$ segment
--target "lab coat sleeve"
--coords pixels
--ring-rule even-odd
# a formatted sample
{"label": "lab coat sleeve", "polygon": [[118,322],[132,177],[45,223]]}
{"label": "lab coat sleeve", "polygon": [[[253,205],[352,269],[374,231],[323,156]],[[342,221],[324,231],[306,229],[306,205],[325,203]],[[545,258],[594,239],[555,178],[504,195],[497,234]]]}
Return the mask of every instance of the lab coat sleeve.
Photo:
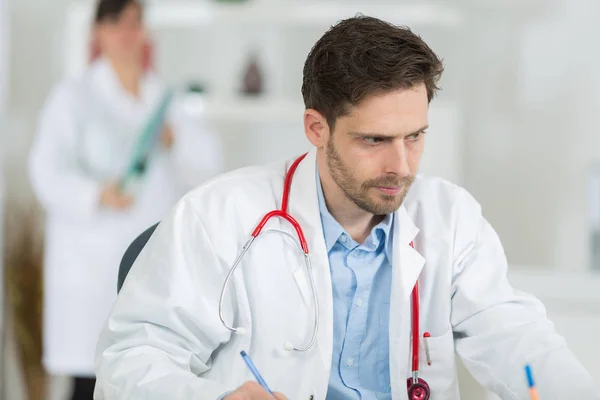
{"label": "lab coat sleeve", "polygon": [[171,152],[171,160],[185,192],[190,190],[221,172],[223,168],[223,152],[221,140],[215,129],[208,124],[202,114],[193,112],[185,108],[185,95],[180,95],[175,97],[169,111],[168,120],[172,128],[174,136],[174,143]]}
{"label": "lab coat sleeve", "polygon": [[532,296],[513,289],[507,279],[507,262],[501,242],[492,227],[482,216],[480,205],[465,191],[461,191],[455,240],[454,269],[452,292],[452,323],[455,336],[456,351],[472,375],[484,386],[506,400],[529,399],[523,366],[528,363],[532,366],[540,398],[547,400],[578,399],[600,399],[600,393],[589,375],[568,348],[563,338],[555,331],[554,326],[547,318],[542,303]]}
{"label": "lab coat sleeve", "polygon": [[[220,285],[224,278],[223,268],[213,249],[209,238],[188,200],[185,196],[178,204],[171,216],[161,222],[131,269],[99,340],[96,357],[96,372],[97,378],[95,399],[160,400],[166,399],[177,400],[215,400],[221,395],[233,389],[221,383],[199,377],[211,368],[211,354],[221,344],[229,341],[231,334],[221,324],[217,313]],[[224,313],[232,312],[230,298],[225,299]]]}
{"label": "lab coat sleeve", "polygon": [[29,173],[33,191],[44,208],[50,213],[61,213],[78,218],[84,218],[88,217],[98,210],[101,190],[101,184],[85,174],[78,164],[76,149],[77,143],[76,101],[74,93],[75,89],[65,84],[61,84],[52,91],[42,111],[37,131],[29,157]]}

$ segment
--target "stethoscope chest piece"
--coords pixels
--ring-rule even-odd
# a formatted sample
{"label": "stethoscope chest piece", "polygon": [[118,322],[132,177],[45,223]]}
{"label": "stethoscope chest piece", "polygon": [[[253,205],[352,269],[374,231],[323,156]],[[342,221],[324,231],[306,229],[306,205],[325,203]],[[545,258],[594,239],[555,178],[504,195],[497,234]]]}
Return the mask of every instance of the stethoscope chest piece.
{"label": "stethoscope chest piece", "polygon": [[417,383],[413,383],[413,378],[408,378],[407,381],[408,396],[409,400],[430,400],[430,389],[427,383],[423,379],[419,378]]}

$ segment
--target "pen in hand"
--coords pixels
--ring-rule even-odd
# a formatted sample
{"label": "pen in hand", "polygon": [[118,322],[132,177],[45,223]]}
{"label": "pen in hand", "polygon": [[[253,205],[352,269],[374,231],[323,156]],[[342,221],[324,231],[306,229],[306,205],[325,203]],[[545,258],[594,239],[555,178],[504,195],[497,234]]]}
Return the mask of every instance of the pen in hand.
{"label": "pen in hand", "polygon": [[241,351],[241,355],[246,364],[254,376],[257,381],[268,393],[274,397],[275,397],[274,393],[272,392],[260,374],[252,361],[245,351]]}

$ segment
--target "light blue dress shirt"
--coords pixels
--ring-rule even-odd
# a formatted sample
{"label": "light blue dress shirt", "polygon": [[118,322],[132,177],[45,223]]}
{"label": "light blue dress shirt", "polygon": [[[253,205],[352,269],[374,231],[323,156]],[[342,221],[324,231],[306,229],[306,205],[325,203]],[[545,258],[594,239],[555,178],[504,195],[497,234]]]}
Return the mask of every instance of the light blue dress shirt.
{"label": "light blue dress shirt", "polygon": [[326,205],[319,176],[317,171],[317,186],[319,206],[331,273],[333,296],[334,328],[332,365],[328,391],[327,400],[369,399],[391,399],[391,392],[389,366],[389,308],[391,289],[391,273],[393,221],[393,214],[389,215],[373,229],[365,241],[361,244],[355,242],[329,212]]}

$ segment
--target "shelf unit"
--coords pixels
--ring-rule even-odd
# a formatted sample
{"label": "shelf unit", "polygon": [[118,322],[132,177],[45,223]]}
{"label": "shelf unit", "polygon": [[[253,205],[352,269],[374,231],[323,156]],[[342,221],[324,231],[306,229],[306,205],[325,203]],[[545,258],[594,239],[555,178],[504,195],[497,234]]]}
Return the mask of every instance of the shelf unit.
{"label": "shelf unit", "polygon": [[203,107],[190,107],[188,110],[196,115],[202,114],[209,119],[216,121],[242,121],[252,123],[259,123],[273,118],[273,114],[279,120],[291,123],[302,123],[302,117],[304,109],[303,103],[299,101],[285,100],[273,100],[269,99],[246,97],[241,97],[225,101],[217,100],[204,102]]}
{"label": "shelf unit", "polygon": [[[411,0],[407,2],[311,0],[303,3],[292,0],[249,0],[239,3],[222,3],[210,0],[154,0],[146,3],[146,21],[156,47],[155,67],[168,84],[181,87],[193,82],[204,86],[207,90],[199,103],[189,102],[190,113],[200,114],[221,133],[225,146],[227,169],[249,164],[255,164],[294,155],[311,147],[304,137],[302,118],[304,108],[300,92],[303,63],[314,42],[333,24],[339,20],[358,14],[380,17],[395,24],[409,26],[418,33],[433,33],[433,37],[452,44],[437,46],[445,48],[443,58],[455,50],[452,37],[464,24],[464,12],[453,2]],[[421,170],[425,173],[440,175],[460,184],[461,168],[461,130],[460,107],[456,100],[450,96],[433,102],[430,114],[431,136]],[[89,40],[95,1],[82,0],[71,5],[65,19],[64,76],[71,77],[79,74],[87,68]],[[245,64],[251,49],[258,50],[259,61],[265,80],[265,93],[257,97],[246,97],[239,94]]]}
{"label": "shelf unit", "polygon": [[[249,24],[253,25],[266,24],[286,25],[291,24],[314,25],[329,25],[334,21],[348,17],[348,10],[352,7],[352,3],[334,3],[326,1],[293,2],[279,1],[255,1],[236,3],[198,2],[181,1],[165,2],[153,2],[148,11],[148,24],[154,27],[195,26],[199,24]],[[460,15],[455,8],[439,5],[428,2],[419,2],[411,4],[385,4],[372,2],[360,5],[360,12],[366,15],[385,16],[392,22],[415,24],[440,24],[448,26],[457,26],[460,22]]]}
{"label": "shelf unit", "polygon": [[[322,31],[337,21],[359,13],[383,18],[397,24],[412,26],[435,26],[453,29],[461,25],[463,16],[456,7],[452,7],[439,2],[421,1],[393,4],[377,1],[358,2],[312,1],[299,3],[287,0],[249,0],[239,3],[225,3],[207,0],[170,0],[166,1],[155,0],[147,3],[145,19],[150,30],[183,29],[193,30],[206,27],[240,27],[247,29],[268,26],[280,28],[299,27],[310,27]],[[87,53],[90,28],[92,22],[95,0],[82,0],[71,4],[67,12],[65,26],[65,42],[64,67],[67,75],[79,74],[87,64]]]}

